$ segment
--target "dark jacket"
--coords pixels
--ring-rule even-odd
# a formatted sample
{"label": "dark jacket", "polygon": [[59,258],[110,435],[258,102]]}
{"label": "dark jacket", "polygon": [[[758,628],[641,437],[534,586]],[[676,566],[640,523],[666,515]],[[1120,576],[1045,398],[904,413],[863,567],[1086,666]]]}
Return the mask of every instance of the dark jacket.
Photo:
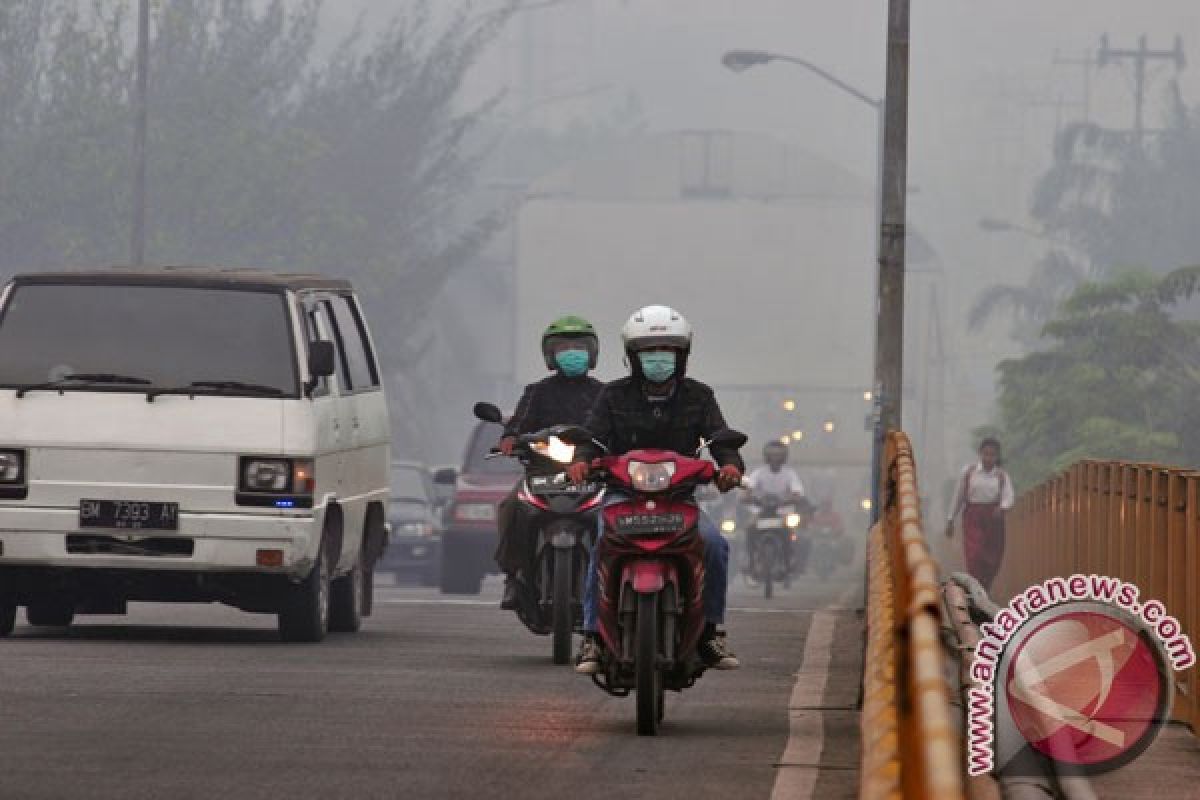
{"label": "dark jacket", "polygon": [[[727,426],[712,389],[705,384],[685,377],[670,397],[657,401],[649,398],[636,378],[626,377],[604,386],[584,425],[613,454],[622,454],[637,449],[666,449],[688,456],[694,455],[702,437],[707,438]],[[745,466],[736,449],[713,447],[709,452],[720,466],[733,465],[745,473]]]}
{"label": "dark jacket", "polygon": [[557,373],[526,387],[515,411],[505,428],[505,436],[512,436],[536,432],[555,425],[582,425],[604,384],[590,376],[569,378]]}

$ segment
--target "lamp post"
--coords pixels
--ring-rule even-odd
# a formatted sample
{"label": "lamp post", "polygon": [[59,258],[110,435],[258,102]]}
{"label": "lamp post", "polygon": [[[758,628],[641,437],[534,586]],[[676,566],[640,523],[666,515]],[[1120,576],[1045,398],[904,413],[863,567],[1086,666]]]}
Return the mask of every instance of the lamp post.
{"label": "lamp post", "polygon": [[881,219],[881,188],[884,134],[884,101],[874,98],[822,68],[802,58],[764,51],[746,50],[732,50],[725,53],[721,60],[724,66],[734,72],[742,72],[752,67],[776,61],[783,62],[799,66],[817,76],[872,108],[875,113],[877,150],[876,155],[874,197],[875,228],[878,229]]}
{"label": "lamp post", "polygon": [[[777,61],[799,66],[873,109],[876,121],[876,160],[874,182],[874,230],[883,231],[883,183],[886,105],[883,100],[874,98],[824,69],[802,58],[764,51],[746,50],[733,50],[725,53],[721,60],[723,65],[734,72],[741,72],[752,67]],[[898,404],[899,381],[892,387],[883,378],[877,362],[873,397],[875,404],[872,456],[872,477],[871,520],[873,524],[878,518],[880,504],[878,494],[878,479],[884,421],[884,403],[889,401],[884,389],[898,393],[893,398]],[[882,236],[876,239],[875,260],[881,265],[882,247]],[[897,414],[895,427],[899,427]]]}

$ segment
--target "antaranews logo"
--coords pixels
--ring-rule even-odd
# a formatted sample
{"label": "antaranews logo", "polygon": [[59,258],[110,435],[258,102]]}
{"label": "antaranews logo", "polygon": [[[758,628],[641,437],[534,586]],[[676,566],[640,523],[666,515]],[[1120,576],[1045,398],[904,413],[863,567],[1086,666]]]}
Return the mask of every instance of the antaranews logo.
{"label": "antaranews logo", "polygon": [[969,689],[967,767],[971,776],[989,773],[1024,744],[1068,769],[1097,773],[1117,768],[1138,757],[1154,740],[1169,716],[1174,687],[1171,672],[1192,667],[1197,661],[1190,639],[1158,599],[1140,603],[1140,589],[1115,577],[1074,574],[1068,578],[1053,578],[1020,592],[991,622],[982,626],[970,674],[977,684]]}

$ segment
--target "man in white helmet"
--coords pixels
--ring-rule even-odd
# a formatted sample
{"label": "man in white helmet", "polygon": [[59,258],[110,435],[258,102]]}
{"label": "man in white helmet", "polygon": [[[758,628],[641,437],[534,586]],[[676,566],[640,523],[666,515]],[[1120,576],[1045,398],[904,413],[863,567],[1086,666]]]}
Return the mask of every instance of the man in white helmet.
{"label": "man in white helmet", "polygon": [[[711,388],[684,375],[693,337],[691,327],[679,312],[664,306],[648,306],[634,313],[622,329],[622,338],[632,375],[604,386],[584,425],[614,455],[637,449],[665,449],[691,456],[701,441],[727,426]],[[735,669],[740,665],[718,628],[724,622],[729,554],[729,544],[708,516],[701,512],[698,527],[705,544],[705,579],[703,603],[708,621],[699,651],[710,668]],[[602,645],[597,633],[597,553],[603,540],[594,550],[584,592],[584,637],[576,672],[594,675],[600,668]],[[736,449],[712,446],[709,452],[720,467],[716,483],[723,493],[738,486],[746,469]],[[583,447],[568,472],[576,483],[586,479],[592,452]]]}

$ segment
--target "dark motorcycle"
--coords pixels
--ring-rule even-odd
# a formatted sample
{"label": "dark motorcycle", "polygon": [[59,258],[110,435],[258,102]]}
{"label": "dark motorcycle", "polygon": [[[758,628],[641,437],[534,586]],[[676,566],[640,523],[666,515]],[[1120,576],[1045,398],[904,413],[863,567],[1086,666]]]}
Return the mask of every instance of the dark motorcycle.
{"label": "dark motorcycle", "polygon": [[749,503],[753,515],[746,529],[746,557],[743,563],[743,573],[749,582],[762,585],[765,598],[773,598],[775,583],[782,583],[785,589],[790,587],[793,575],[803,570],[808,554],[809,541],[803,530],[808,508],[802,504],[786,502],[774,494],[753,498]]}
{"label": "dark motorcycle", "polygon": [[[604,542],[598,569],[599,633],[605,644],[601,671],[592,677],[598,687],[616,697],[635,692],[638,735],[655,735],[665,712],[665,690],[680,691],[693,685],[707,667],[697,651],[706,622],[701,598],[704,581],[704,544],[697,527],[700,511],[694,497],[695,489],[713,482],[716,472],[713,462],[665,450],[640,450],[617,456],[606,456],[593,461],[592,478],[629,498],[606,507],[602,513]],[[701,450],[714,443],[733,448],[742,447],[747,437],[734,431],[723,431],[701,445]],[[583,443],[591,438],[586,431],[576,429],[568,434],[572,441]]]}
{"label": "dark motorcycle", "polygon": [[[564,426],[556,427],[518,437],[512,454],[527,470],[516,496],[523,507],[523,516],[537,532],[532,574],[520,586],[517,615],[530,631],[539,635],[552,635],[553,663],[566,665],[571,659],[573,632],[582,632],[582,590],[597,530],[595,511],[603,500],[604,488],[599,484],[574,485],[566,478],[565,467],[574,459],[575,447],[559,438]],[[503,423],[502,413],[493,405],[479,402],[474,409],[476,417],[487,422]],[[488,458],[501,457],[500,451],[493,451]]]}

